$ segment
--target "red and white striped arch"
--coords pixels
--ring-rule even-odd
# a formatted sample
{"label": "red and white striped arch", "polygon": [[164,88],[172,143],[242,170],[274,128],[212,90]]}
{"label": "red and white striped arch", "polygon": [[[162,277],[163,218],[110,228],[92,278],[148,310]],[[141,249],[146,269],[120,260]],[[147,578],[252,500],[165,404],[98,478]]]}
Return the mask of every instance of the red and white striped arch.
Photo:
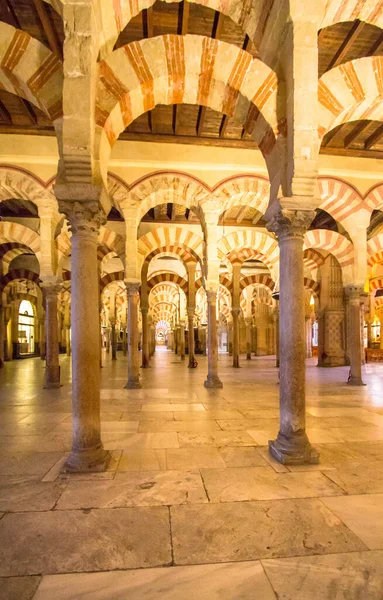
{"label": "red and white striped arch", "polygon": [[201,261],[203,257],[203,239],[192,231],[176,226],[169,226],[167,227],[161,227],[154,229],[141,237],[138,241],[138,253],[141,259],[142,263],[146,260],[151,260],[152,257],[160,253],[167,252],[170,254],[179,254],[179,256],[185,263],[192,262]]}
{"label": "red and white striped arch", "polygon": [[333,231],[321,229],[315,229],[307,232],[304,237],[304,249],[322,249],[331,253],[337,260],[342,270],[344,284],[353,282],[354,250],[353,244],[346,238],[342,235]]}
{"label": "red and white striped arch", "polygon": [[275,283],[272,278],[265,274],[260,274],[258,275],[252,275],[244,277],[240,279],[240,290],[241,292],[250,285],[260,285],[264,286],[270,290],[273,291],[275,287]]}
{"label": "red and white striped arch", "polygon": [[147,286],[148,284],[148,289],[152,289],[154,287],[158,284],[166,282],[171,282],[179,286],[186,294],[188,291],[188,282],[182,277],[178,274],[166,271],[158,272],[148,279]]}
{"label": "red and white striped arch", "polygon": [[0,22],[0,88],[28,100],[43,111],[53,122],[62,117],[62,103],[63,73],[62,62],[46,46],[23,31],[17,29],[3,22]]}
{"label": "red and white striped arch", "polygon": [[0,164],[0,202],[5,201],[9,199],[24,200],[32,202],[37,208],[40,214],[42,209],[46,209],[46,207],[50,207],[57,212],[57,220],[62,218],[58,213],[58,206],[56,198],[52,192],[42,180],[28,170],[12,165]]}
{"label": "red and white striped arch", "polygon": [[39,275],[34,272],[27,269],[15,269],[8,272],[7,274],[0,277],[0,292],[2,292],[7,285],[12,282],[18,280],[26,280],[31,281],[37,284],[41,282]]}
{"label": "red and white striped arch", "polygon": [[381,28],[383,27],[383,0],[327,0],[324,17],[322,22],[320,28],[328,27],[337,23],[357,20],[374,25]]}
{"label": "red and white striped arch", "polygon": [[258,143],[265,155],[270,153],[275,143],[275,135],[278,130],[277,109],[277,78],[275,73],[262,62],[236,46],[211,38],[195,35],[164,35],[131,43],[115,51],[98,64],[98,82],[96,106],[96,133],[100,146],[96,148],[96,154],[103,158],[103,174],[106,179],[107,159],[119,134],[136,118],[159,104],[194,104],[206,106],[234,118],[246,126],[247,130],[252,131],[260,111],[266,124],[263,137]]}
{"label": "red and white striped arch", "polygon": [[207,197],[210,191],[208,187],[199,180],[186,174],[175,172],[164,172],[147,176],[136,182],[131,186],[129,194],[130,199],[136,202],[139,206],[138,221],[151,209],[162,204],[173,203],[193,210],[198,214],[200,200]]}
{"label": "red and white striped arch", "polygon": [[375,264],[383,263],[383,233],[379,233],[369,240],[368,240],[367,244],[368,262],[368,266],[371,267]]}
{"label": "red and white striped arch", "polygon": [[249,230],[239,231],[233,232],[221,238],[218,244],[218,257],[231,255],[234,261],[242,262],[251,256],[247,256],[246,249],[251,250],[250,254],[253,256],[252,252],[257,253],[258,258],[264,262],[269,269],[273,278],[276,279],[278,275],[279,261],[279,252],[278,243],[276,239],[270,235],[259,231]]}
{"label": "red and white striped arch", "polygon": [[318,132],[320,139],[330,130],[344,123],[359,120],[374,120],[381,121],[383,117],[383,56],[371,56],[350,61],[328,71],[319,79],[318,90],[318,115],[319,121]]}
{"label": "red and white striped arch", "polygon": [[20,243],[29,248],[37,255],[40,251],[40,238],[38,234],[28,227],[20,224],[6,221],[0,221],[0,244],[11,242]]}
{"label": "red and white striped arch", "polygon": [[321,253],[311,248],[305,250],[303,254],[303,261],[305,265],[310,271],[315,281],[317,277],[318,268],[324,264],[325,260]]}
{"label": "red and white striped arch", "polygon": [[263,214],[265,213],[269,202],[270,185],[267,179],[257,176],[245,175],[247,176],[239,176],[222,182],[213,189],[214,197],[221,199],[222,205],[222,211],[226,211],[235,206],[241,206],[245,205],[250,208],[254,208]]}
{"label": "red and white striped arch", "polygon": [[[101,55],[103,57],[107,56],[112,50],[117,40],[119,34],[133,18],[145,9],[147,9],[153,5],[156,0],[137,0],[128,2],[125,0],[103,0],[100,5],[102,16],[103,25]],[[250,0],[246,2],[239,2],[236,0],[189,0],[193,3],[203,5],[221,13],[229,17],[236,23],[241,26],[243,31],[252,39],[258,31],[262,29],[269,15],[270,9],[270,0]],[[46,0],[53,5],[63,0]],[[174,2],[180,2],[180,0],[174,0]]]}

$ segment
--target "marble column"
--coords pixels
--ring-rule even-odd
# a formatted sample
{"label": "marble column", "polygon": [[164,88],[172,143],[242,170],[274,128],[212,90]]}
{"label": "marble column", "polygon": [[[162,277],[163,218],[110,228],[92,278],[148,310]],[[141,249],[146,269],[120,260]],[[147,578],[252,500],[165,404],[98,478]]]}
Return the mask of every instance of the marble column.
{"label": "marble column", "polygon": [[110,318],[111,332],[111,338],[112,356],[112,360],[117,360],[117,347],[116,326],[116,322],[114,318]]}
{"label": "marble column", "polygon": [[153,356],[155,352],[156,346],[156,331],[154,326],[150,326],[149,330],[150,344],[150,356]]}
{"label": "marble column", "polygon": [[44,291],[45,301],[46,331],[46,355],[45,388],[56,388],[60,387],[59,345],[58,338],[58,320],[57,318],[59,285],[56,283],[43,283],[42,287]]}
{"label": "marble column", "polygon": [[194,328],[194,318],[195,308],[191,306],[187,308],[188,318],[188,351],[189,359],[188,368],[194,368],[195,356],[195,351]]}
{"label": "marble column", "polygon": [[232,333],[233,337],[232,340],[232,344],[233,368],[239,368],[239,317],[241,309],[237,307],[233,307],[231,312],[233,321]]}
{"label": "marble column", "polygon": [[370,318],[367,322],[367,346],[368,348],[372,348],[372,323]]}
{"label": "marble column", "polygon": [[142,326],[142,368],[146,368],[150,367],[150,360],[149,339],[149,334],[148,311],[148,306],[141,306]]}
{"label": "marble column", "polygon": [[363,292],[363,286],[353,285],[345,286],[345,293],[348,300],[349,324],[349,344],[350,370],[348,382],[350,385],[359,386],[365,385],[362,379],[362,363],[361,340],[361,320],[360,297]]}
{"label": "marble column", "polygon": [[252,318],[248,316],[245,320],[246,326],[246,360],[251,360],[252,337]]}
{"label": "marble column", "polygon": [[108,326],[105,330],[106,344],[106,353],[110,354],[110,329]]}
{"label": "marble column", "polygon": [[280,364],[280,333],[279,320],[280,322],[279,315],[279,300],[276,300],[275,321],[275,342],[276,364],[276,368],[279,368]]}
{"label": "marble column", "polygon": [[308,440],[305,421],[305,329],[304,325],[305,311],[303,245],[303,236],[316,212],[309,210],[292,210],[280,209],[267,224],[267,228],[277,235],[280,251],[280,290],[279,294],[280,322],[280,428],[277,438],[269,442],[269,448],[271,455],[283,464],[319,463],[319,456]]}
{"label": "marble column", "polygon": [[123,321],[122,324],[122,348],[123,356],[126,356],[127,354],[127,326],[126,322]]}
{"label": "marble column", "polygon": [[227,334],[228,346],[228,352],[229,356],[232,356],[233,354],[233,325],[232,321],[228,323],[228,330]]}
{"label": "marble column", "polygon": [[179,334],[180,344],[180,352],[179,352],[181,360],[185,360],[185,323],[182,319],[180,322]]}
{"label": "marble column", "polygon": [[305,323],[306,345],[306,358],[312,358],[312,321],[311,316],[306,316],[305,319]]}
{"label": "marble column", "polygon": [[98,202],[71,202],[60,203],[60,210],[66,213],[72,231],[71,308],[72,342],[72,402],[73,440],[71,452],[65,464],[64,470],[81,472],[105,470],[111,456],[103,447],[100,431],[100,373],[99,288],[97,249],[99,228],[106,220],[104,213],[99,210]]}
{"label": "marble column", "polygon": [[139,342],[138,321],[139,288],[141,283],[137,282],[126,282],[128,298],[128,380],[125,388],[132,389],[141,388],[142,386],[140,379],[139,365],[140,359],[138,347]]}
{"label": "marble column", "polygon": [[223,385],[218,375],[218,347],[217,332],[216,309],[216,303],[217,295],[216,291],[209,291],[206,292],[208,308],[208,374],[203,386],[207,388],[222,388]]}

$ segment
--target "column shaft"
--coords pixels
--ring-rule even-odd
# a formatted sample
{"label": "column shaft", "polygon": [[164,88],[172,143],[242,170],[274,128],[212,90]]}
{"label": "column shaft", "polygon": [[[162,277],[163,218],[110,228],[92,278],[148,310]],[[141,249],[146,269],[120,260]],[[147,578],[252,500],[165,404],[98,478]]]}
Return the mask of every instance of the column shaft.
{"label": "column shaft", "polygon": [[208,313],[208,374],[203,386],[207,388],[220,388],[224,386],[218,376],[218,349],[217,332],[216,309],[216,292],[211,291],[207,291]]}
{"label": "column shaft", "polygon": [[251,360],[252,336],[252,319],[250,318],[246,318],[246,360]]}
{"label": "column shaft", "polygon": [[46,335],[46,355],[45,388],[56,388],[60,387],[59,345],[58,344],[58,322],[57,315],[59,286],[55,285],[43,285],[45,296]]}
{"label": "column shaft", "polygon": [[233,308],[232,311],[233,324],[232,331],[233,338],[232,339],[232,345],[233,367],[235,368],[239,368],[239,320],[240,308]]}
{"label": "column shaft", "polygon": [[150,355],[149,334],[148,311],[148,307],[141,307],[142,323],[142,368],[146,368],[150,367]]}
{"label": "column shaft", "polygon": [[349,318],[349,344],[350,370],[348,382],[351,385],[360,386],[365,385],[362,379],[362,362],[361,339],[361,318],[360,295],[364,291],[360,286],[348,286],[344,289],[348,298]]}
{"label": "column shaft", "polygon": [[270,453],[280,462],[286,464],[317,463],[320,457],[312,447],[307,437],[305,426],[305,311],[303,256],[303,235],[315,213],[311,211],[281,211],[266,226],[277,234],[280,248],[280,295],[279,300],[280,318],[280,428],[277,439],[269,442]]}
{"label": "column shaft", "polygon": [[139,283],[134,283],[128,282],[126,284],[128,295],[128,380],[125,388],[130,389],[141,388],[142,386],[140,379],[140,371],[139,373],[140,360],[138,347],[139,339],[138,325]]}
{"label": "column shaft", "polygon": [[71,225],[73,234],[71,240],[72,244],[71,297],[72,355],[72,379],[73,441],[71,453],[66,462],[66,470],[75,471],[104,470],[110,458],[109,453],[103,449],[100,431],[100,367],[99,318],[99,283],[98,276],[97,243],[99,224],[101,217],[100,213],[90,209],[93,217],[90,221],[81,219],[82,210],[78,219],[75,204],[73,219]]}
{"label": "column shaft", "polygon": [[189,361],[188,368],[194,368],[195,356],[195,351],[194,328],[194,307],[190,307],[187,309],[188,313],[188,347]]}

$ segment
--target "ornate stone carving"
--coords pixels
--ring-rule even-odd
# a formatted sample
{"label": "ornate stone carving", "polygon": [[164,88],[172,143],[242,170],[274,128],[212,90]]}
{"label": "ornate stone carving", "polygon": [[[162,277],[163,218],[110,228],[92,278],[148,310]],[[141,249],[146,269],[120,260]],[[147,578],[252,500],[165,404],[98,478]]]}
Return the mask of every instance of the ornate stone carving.
{"label": "ornate stone carving", "polygon": [[139,281],[125,281],[125,283],[127,291],[128,296],[134,296],[139,294],[139,290],[140,286],[141,285]]}
{"label": "ornate stone carving", "polygon": [[297,210],[283,209],[274,215],[266,225],[267,230],[275,233],[279,241],[288,238],[302,238],[315,216],[315,211],[311,210]]}
{"label": "ornate stone carving", "polygon": [[241,308],[239,308],[233,307],[231,311],[232,316],[235,317],[239,317],[241,312]]}
{"label": "ornate stone carving", "polygon": [[99,203],[95,201],[85,202],[61,201],[59,205],[60,212],[65,214],[70,224],[70,232],[71,230],[73,235],[79,232],[96,233],[98,234],[101,226],[105,224],[107,219],[105,213],[100,208]]}
{"label": "ornate stone carving", "polygon": [[348,299],[352,301],[353,300],[360,300],[360,296],[364,293],[364,288],[362,287],[364,286],[351,284],[344,287],[344,291]]}

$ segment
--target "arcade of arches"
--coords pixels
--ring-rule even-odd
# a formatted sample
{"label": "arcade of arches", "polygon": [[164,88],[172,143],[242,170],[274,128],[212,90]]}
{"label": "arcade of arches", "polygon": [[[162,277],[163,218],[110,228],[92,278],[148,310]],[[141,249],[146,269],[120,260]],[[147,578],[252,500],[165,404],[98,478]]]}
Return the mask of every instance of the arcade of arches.
{"label": "arcade of arches", "polygon": [[[40,20],[38,27],[17,15],[18,0],[9,0],[0,24],[0,436],[4,485],[0,487],[0,597],[11,599],[128,598],[193,598],[196,577],[207,585],[200,598],[256,598],[378,600],[383,590],[383,383],[383,172],[383,4],[368,0],[253,1],[127,2],[116,0],[29,0]],[[193,115],[197,118],[194,133],[188,133]]]}

